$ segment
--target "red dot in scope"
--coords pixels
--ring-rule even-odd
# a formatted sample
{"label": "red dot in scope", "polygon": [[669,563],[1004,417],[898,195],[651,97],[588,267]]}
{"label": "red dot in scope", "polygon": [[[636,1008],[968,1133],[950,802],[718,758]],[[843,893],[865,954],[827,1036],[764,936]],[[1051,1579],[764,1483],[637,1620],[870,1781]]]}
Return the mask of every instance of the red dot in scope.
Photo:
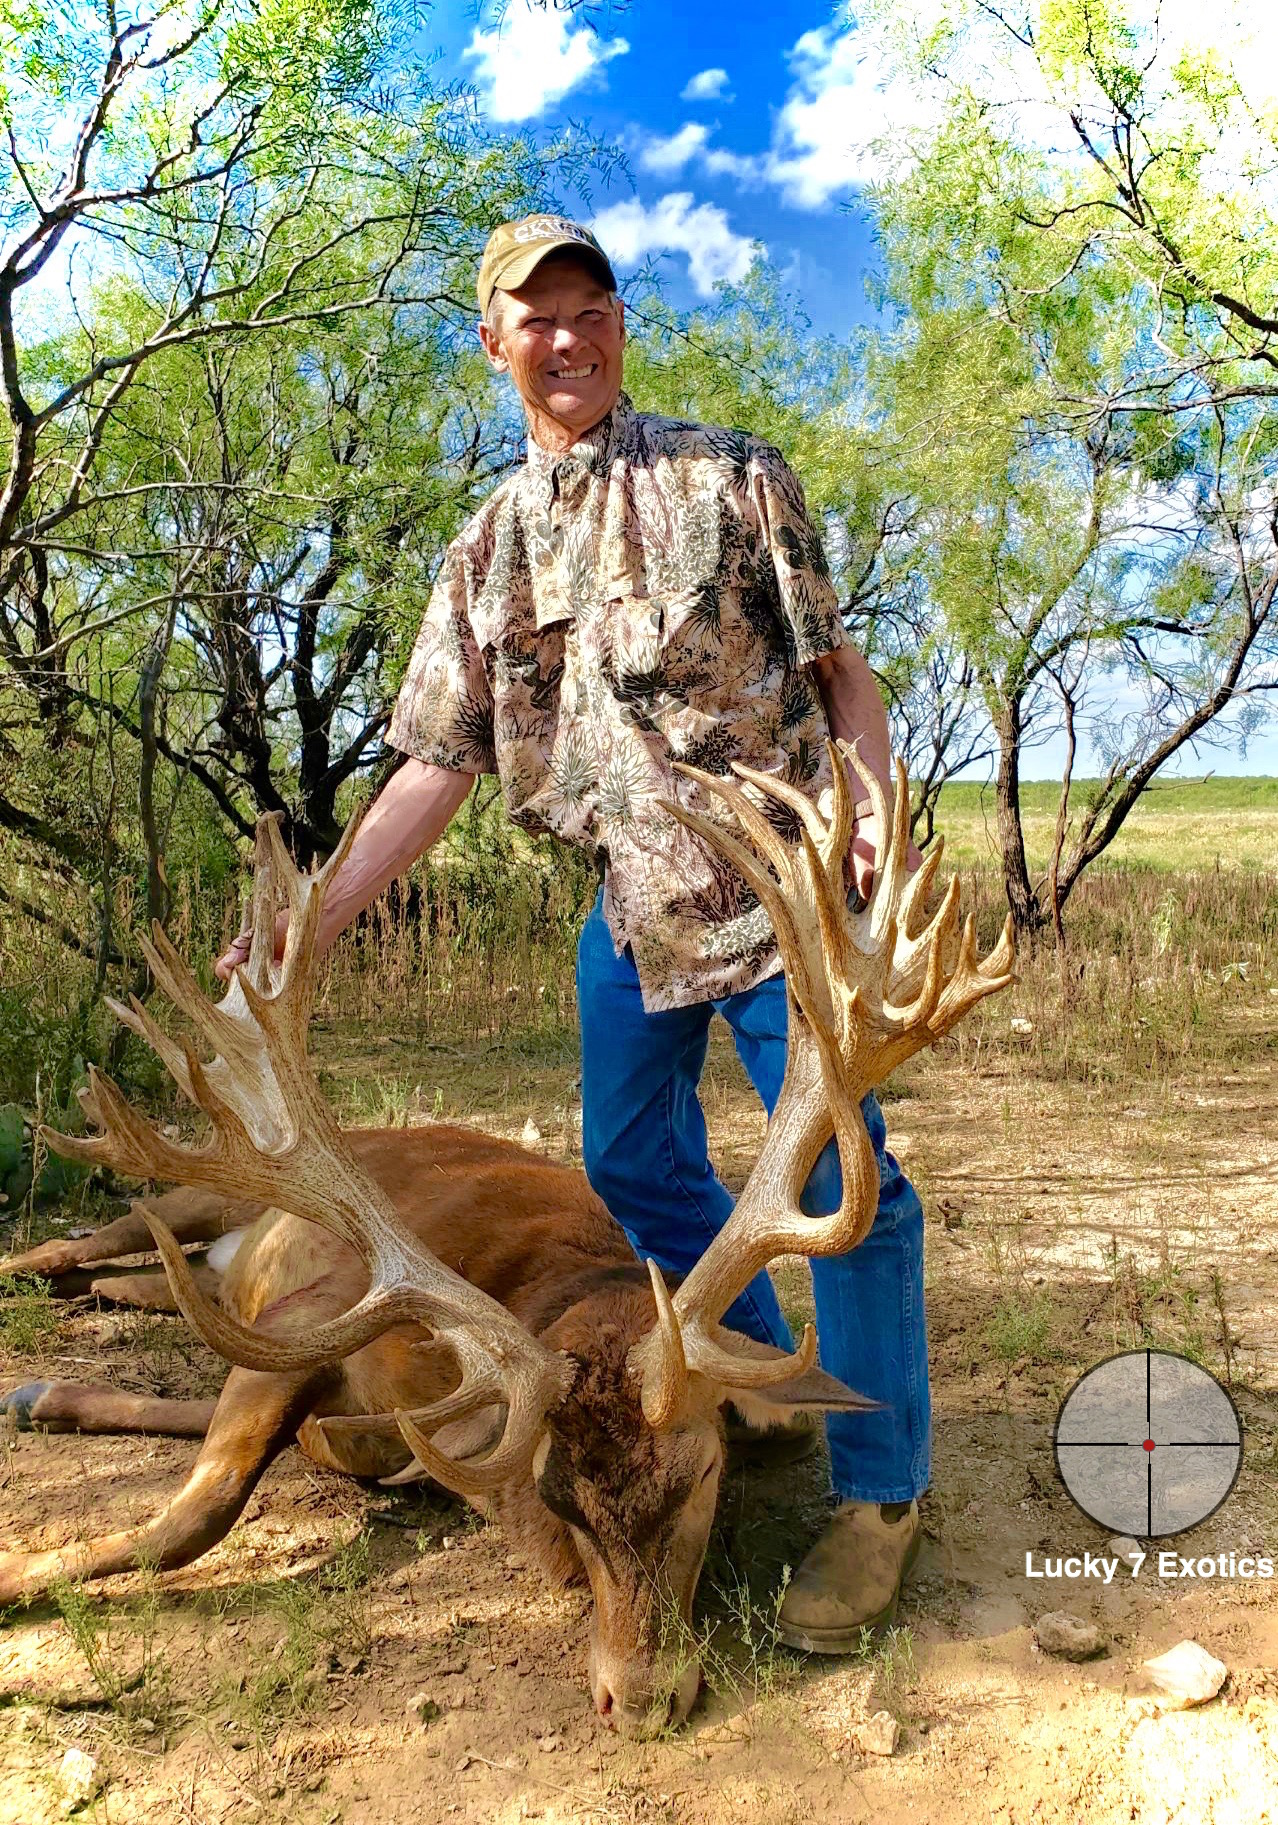
{"label": "red dot in scope", "polygon": [[1155,1442],[1151,1439],[1146,1439],[1143,1443],[1143,1449],[1148,1452],[1152,1452],[1155,1448]]}

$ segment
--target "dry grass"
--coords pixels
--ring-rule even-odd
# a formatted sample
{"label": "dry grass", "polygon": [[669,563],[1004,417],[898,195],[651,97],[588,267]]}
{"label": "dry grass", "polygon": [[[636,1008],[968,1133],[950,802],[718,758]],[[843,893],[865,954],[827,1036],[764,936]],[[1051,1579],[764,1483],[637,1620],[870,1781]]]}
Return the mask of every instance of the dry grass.
{"label": "dry grass", "polygon": [[[1272,868],[1278,852],[1278,780],[1212,777],[1196,781],[1165,780],[1147,792],[1098,866],[1102,873],[1111,869],[1165,872]],[[996,865],[998,857],[993,787],[961,783],[945,789],[936,826],[944,834],[951,862]],[[1031,782],[1022,788],[1022,819],[1030,868],[1046,870],[1054,834],[1059,788],[1051,782]],[[1087,803],[1089,782],[1079,781],[1070,799],[1076,816]]]}

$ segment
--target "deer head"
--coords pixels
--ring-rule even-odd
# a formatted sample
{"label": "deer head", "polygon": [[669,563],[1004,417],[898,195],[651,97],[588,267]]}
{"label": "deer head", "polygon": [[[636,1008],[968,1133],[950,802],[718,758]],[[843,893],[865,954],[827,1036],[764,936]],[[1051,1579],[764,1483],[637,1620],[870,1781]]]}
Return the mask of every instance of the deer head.
{"label": "deer head", "polygon": [[[908,813],[903,769],[890,807],[876,780],[864,776],[888,839],[868,906],[849,912],[842,873],[853,826],[843,747],[828,804],[816,808],[785,782],[738,766],[739,783],[683,769],[729,806],[748,843],[678,805],[669,811],[729,857],[755,888],[772,921],[787,976],[790,1032],[785,1081],[759,1160],[730,1222],[686,1280],[672,1292],[652,1267],[649,1288],[622,1302],[621,1321],[580,1332],[580,1313],[534,1337],[499,1303],[446,1267],[413,1231],[352,1151],[316,1083],[305,1050],[317,972],[316,939],[326,888],[348,851],[353,825],[323,871],[302,876],[290,864],[273,817],[258,823],[252,950],[219,1003],[209,1002],[158,926],[144,949],[155,978],[211,1058],[166,1033],[136,999],[113,1011],[149,1043],[211,1127],[203,1142],[188,1144],[157,1131],[96,1071],[81,1098],[97,1133],[80,1140],[49,1133],[51,1146],[139,1177],[164,1179],[277,1205],[339,1236],[366,1264],[368,1291],[345,1314],[298,1337],[246,1326],[200,1293],[172,1234],[157,1214],[144,1212],[183,1314],[208,1345],[232,1362],[265,1372],[317,1368],[352,1356],[392,1327],[414,1322],[429,1334],[420,1347],[450,1362],[452,1387],[427,1405],[352,1423],[396,1430],[413,1457],[395,1480],[428,1476],[483,1508],[500,1507],[510,1490],[532,1484],[556,1526],[569,1529],[595,1596],[591,1677],[599,1705],[630,1730],[683,1719],[697,1691],[696,1660],[680,1648],[714,1513],[723,1452],[718,1410],[728,1398],[746,1412],[868,1404],[814,1367],[815,1336],[809,1325],[794,1357],[778,1356],[722,1328],[721,1316],[754,1275],[779,1253],[833,1254],[855,1246],[874,1219],[879,1175],[858,1103],[902,1059],[942,1036],[979,1000],[1011,981],[1010,929],[987,960],[978,962],[971,922],[959,934],[956,879],[931,919],[924,916],[940,847],[912,879],[907,875]],[[815,1220],[800,1213],[799,1193],[831,1133],[838,1142],[844,1189],[839,1211]],[[341,1462],[341,1420],[309,1422],[308,1446]],[[768,803],[786,806],[801,822],[800,844],[790,848],[766,818]],[[284,957],[272,955],[278,904],[290,910]]]}

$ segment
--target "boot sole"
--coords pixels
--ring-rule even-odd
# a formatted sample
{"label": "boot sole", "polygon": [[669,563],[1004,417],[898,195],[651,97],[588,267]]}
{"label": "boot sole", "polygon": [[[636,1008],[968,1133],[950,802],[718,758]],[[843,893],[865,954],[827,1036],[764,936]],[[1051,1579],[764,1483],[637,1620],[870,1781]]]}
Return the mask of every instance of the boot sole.
{"label": "boot sole", "polygon": [[872,1636],[887,1629],[895,1619],[903,1586],[918,1557],[922,1542],[922,1527],[916,1532],[906,1552],[895,1590],[890,1600],[879,1612],[856,1623],[835,1628],[800,1628],[778,1617],[777,1636],[787,1646],[808,1652],[835,1655],[854,1653],[860,1650],[867,1635]]}

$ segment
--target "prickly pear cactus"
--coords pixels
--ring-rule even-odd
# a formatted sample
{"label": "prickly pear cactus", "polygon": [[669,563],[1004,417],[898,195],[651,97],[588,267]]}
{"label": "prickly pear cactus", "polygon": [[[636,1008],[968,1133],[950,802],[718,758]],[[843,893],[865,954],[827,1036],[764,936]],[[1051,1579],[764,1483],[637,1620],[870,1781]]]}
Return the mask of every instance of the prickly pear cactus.
{"label": "prickly pear cactus", "polygon": [[[31,1191],[34,1166],[36,1120],[32,1114],[15,1103],[0,1104],[0,1222],[7,1215],[15,1213]],[[86,1168],[44,1150],[34,1196],[41,1202],[55,1202],[66,1196],[86,1175]],[[43,1119],[67,1132],[76,1132],[83,1126],[83,1118],[78,1103],[72,1100],[69,1107],[50,1111]]]}

